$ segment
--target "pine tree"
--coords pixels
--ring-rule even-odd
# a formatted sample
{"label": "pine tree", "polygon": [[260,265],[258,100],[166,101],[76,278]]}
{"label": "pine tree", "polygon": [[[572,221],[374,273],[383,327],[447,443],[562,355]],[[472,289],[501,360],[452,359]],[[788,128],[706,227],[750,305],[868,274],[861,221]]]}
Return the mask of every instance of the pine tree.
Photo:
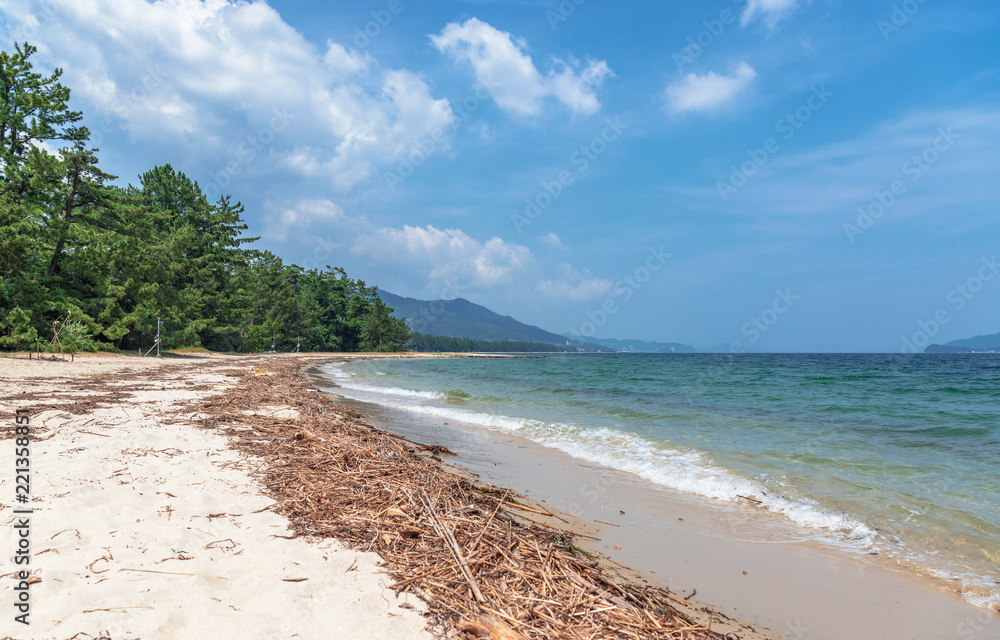
{"label": "pine tree", "polygon": [[89,135],[85,128],[74,125],[82,119],[82,113],[70,110],[68,106],[70,90],[58,82],[63,72],[57,68],[47,77],[34,71],[29,58],[38,50],[35,46],[26,43],[16,45],[14,54],[0,51],[0,164],[3,168],[1,179],[5,182],[4,189],[18,191],[22,186],[18,174],[31,148],[39,143],[59,140],[74,143],[87,139]]}
{"label": "pine tree", "polygon": [[243,206],[226,195],[210,204],[197,183],[165,164],[141,174],[138,187],[119,188],[98,165],[98,150],[88,147],[89,131],[78,124],[83,114],[69,109],[70,90],[59,83],[61,69],[46,76],[34,71],[30,59],[37,49],[27,43],[15,46],[15,53],[0,52],[0,348],[24,349],[38,338],[49,340],[54,322],[72,318],[69,333],[73,349],[117,348],[130,349],[151,344],[157,317],[165,321],[163,336],[167,348],[202,345],[212,349],[249,351],[270,348],[273,334],[279,334],[278,349],[289,351],[300,337],[304,350],[401,350],[409,334],[404,323],[394,318],[373,287],[349,277],[340,267],[306,271],[270,253],[243,247],[257,239],[244,236]]}

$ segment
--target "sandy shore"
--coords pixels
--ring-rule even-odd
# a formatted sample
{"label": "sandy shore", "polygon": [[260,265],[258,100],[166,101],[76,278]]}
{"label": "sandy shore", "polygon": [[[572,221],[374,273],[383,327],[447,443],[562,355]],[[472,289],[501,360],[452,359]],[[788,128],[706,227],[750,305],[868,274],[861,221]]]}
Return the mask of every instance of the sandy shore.
{"label": "sandy shore", "polygon": [[[0,456],[1,547],[4,559],[0,636],[23,639],[146,638],[430,638],[420,599],[386,589],[388,581],[377,554],[351,550],[334,540],[295,538],[287,519],[268,508],[273,503],[251,471],[262,462],[230,448],[227,438],[214,431],[196,428],[198,414],[172,415],[178,404],[224,396],[235,380],[225,369],[251,370],[257,363],[251,358],[144,359],[100,355],[79,357],[72,363],[0,359]],[[30,627],[15,622],[13,562],[17,541],[13,515],[15,454],[11,431],[17,407],[32,411],[30,551]],[[257,410],[283,416],[281,407],[261,406]]]}
{"label": "sandy shore", "polygon": [[[355,402],[387,428],[421,441],[440,444],[457,452],[454,463],[499,486],[513,485],[528,496],[601,525],[600,540],[584,542],[618,562],[641,568],[647,577],[733,617],[762,626],[788,639],[854,640],[891,638],[924,639],[1000,639],[1000,615],[971,606],[959,596],[910,573],[895,570],[880,558],[850,556],[789,539],[785,522],[758,512],[748,505],[715,504],[656,487],[634,476],[584,463],[575,458],[513,435]],[[317,377],[318,385],[330,387]]]}
{"label": "sandy shore", "polygon": [[[368,416],[324,399],[300,372],[324,361],[370,356],[311,355],[274,357],[201,356],[157,359],[102,355],[82,357],[71,363],[0,359],[0,542],[6,553],[0,638],[91,639],[231,637],[250,638],[574,638],[637,637],[773,639],[1000,638],[1000,619],[910,577],[805,545],[775,544],[737,506],[714,509],[668,492],[652,492],[624,474],[582,465],[572,457],[502,434],[366,409]],[[31,411],[30,628],[14,622],[16,532],[14,410]],[[441,444],[458,452],[456,457],[377,432],[380,423],[424,443]],[[478,605],[467,591],[476,581],[458,570],[464,562],[485,594]],[[425,485],[433,497],[424,509],[413,498]],[[459,556],[453,556],[444,530],[451,530]],[[639,616],[615,618],[625,608]],[[416,484],[395,476],[417,474]],[[608,558],[583,555],[580,547]]]}
{"label": "sandy shore", "polygon": [[[269,357],[200,356],[157,360],[105,355],[80,357],[72,364],[0,357],[0,470],[0,506],[4,514],[0,545],[9,550],[0,638],[82,639],[87,638],[432,638],[722,638],[730,630],[743,640],[774,637],[645,581],[642,575],[583,551],[573,541],[600,531],[509,490],[482,484],[440,462],[437,453],[372,429],[366,416],[331,402],[308,385],[300,370],[334,355]],[[27,408],[31,414],[30,627],[15,622],[17,525],[15,482],[14,411]]]}

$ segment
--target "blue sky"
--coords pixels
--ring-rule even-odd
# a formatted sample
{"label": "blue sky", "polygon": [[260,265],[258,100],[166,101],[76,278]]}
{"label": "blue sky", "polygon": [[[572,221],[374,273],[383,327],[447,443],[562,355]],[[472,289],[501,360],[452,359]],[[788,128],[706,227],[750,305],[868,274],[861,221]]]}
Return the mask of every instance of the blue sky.
{"label": "blue sky", "polygon": [[352,2],[184,0],[0,0],[4,47],[23,39],[39,46],[38,66],[60,66],[101,152],[102,166],[127,182],[155,164],[169,163],[196,179],[209,194],[230,193],[243,202],[258,244],[299,265],[342,265],[353,275],[402,295],[421,298],[462,297],[558,333],[683,342],[702,348],[721,343],[762,351],[889,351],[1000,331],[1000,179],[1000,6],[988,0],[879,2],[776,0],[612,3],[582,0],[431,2],[389,0]]}

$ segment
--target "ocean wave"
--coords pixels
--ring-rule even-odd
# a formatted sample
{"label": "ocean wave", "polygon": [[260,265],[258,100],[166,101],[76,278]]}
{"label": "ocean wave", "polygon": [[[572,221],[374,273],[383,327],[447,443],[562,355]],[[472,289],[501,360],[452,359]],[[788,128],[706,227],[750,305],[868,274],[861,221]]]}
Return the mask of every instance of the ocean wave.
{"label": "ocean wave", "polygon": [[384,394],[403,397],[430,399],[441,399],[447,397],[443,393],[427,391],[422,391],[393,387],[381,387],[350,382],[342,382],[338,381],[338,386],[347,389],[369,392],[377,394]]}
{"label": "ocean wave", "polygon": [[712,464],[699,452],[680,449],[669,449],[638,436],[610,429],[577,430],[572,436],[538,434],[531,438],[541,444],[556,448],[576,457],[637,475],[656,484],[695,495],[737,503],[745,497],[754,498],[762,508],[780,514],[805,527],[841,533],[853,545],[868,548],[874,541],[876,534],[871,528],[847,515],[827,512],[815,501],[802,498],[789,499],[769,493],[765,487]]}
{"label": "ocean wave", "polygon": [[444,393],[429,391],[423,391],[394,387],[388,387],[364,384],[354,381],[353,376],[343,370],[343,363],[335,363],[322,366],[320,370],[336,379],[337,387],[380,395],[387,395],[411,398],[432,399],[441,399],[447,397]]}
{"label": "ocean wave", "polygon": [[[978,405],[977,413],[954,409],[964,390],[978,388],[963,384],[918,384],[907,377],[881,390],[886,396],[913,395],[924,404],[916,408],[897,403],[875,415],[868,404],[845,405],[836,387],[845,376],[822,373],[799,385],[787,385],[790,395],[734,371],[688,402],[677,403],[677,392],[643,387],[632,389],[624,400],[617,399],[619,387],[594,386],[594,376],[569,372],[538,382],[530,376],[508,386],[500,376],[464,378],[461,370],[441,372],[432,367],[429,379],[442,394],[376,386],[384,380],[373,376],[392,368],[358,366],[360,378],[353,378],[353,364],[321,367],[323,374],[340,386],[329,390],[344,397],[459,424],[518,435],[593,464],[629,473],[662,487],[759,511],[762,518],[779,517],[787,523],[789,540],[808,539],[852,553],[876,552],[887,560],[934,580],[945,579],[972,605],[1000,611],[1000,595],[990,568],[969,547],[988,533],[976,525],[975,514],[988,514],[995,500],[994,476],[941,478],[937,484],[954,485],[957,499],[969,498],[939,536],[928,538],[921,533],[924,510],[941,520],[941,494],[919,480],[911,450],[923,461],[946,444],[958,452],[967,437],[983,445],[976,453],[980,467],[994,442],[994,415],[990,404]],[[791,436],[807,439],[835,428],[856,438],[846,443],[838,441],[838,452],[851,454],[857,444],[893,454],[826,458],[805,453],[800,446],[785,446]],[[761,457],[745,461],[739,439],[756,437],[770,423],[788,430],[787,438],[753,443]],[[726,427],[749,422],[750,430],[722,434],[737,440],[722,442],[720,460],[737,459],[735,468],[725,468],[712,455],[720,414]],[[733,411],[762,403],[789,413],[774,421]],[[877,505],[863,497],[873,492],[906,492],[899,514],[882,498]],[[921,418],[928,394],[936,402],[952,402],[932,419]],[[815,469],[816,474],[785,473],[789,467]],[[835,500],[834,489],[843,497],[844,509],[818,496]],[[827,415],[819,421],[827,431],[810,429],[818,413]],[[678,389],[684,389],[683,371],[676,372]],[[704,431],[708,440],[682,437]],[[827,476],[838,481],[832,488],[821,484]],[[959,548],[954,545],[956,535],[969,539]],[[391,379],[398,387],[423,386]],[[798,400],[803,388],[814,395]],[[535,416],[539,419],[513,417],[507,413]],[[887,478],[885,488],[872,478]],[[912,504],[924,505],[918,511],[908,508]],[[868,442],[878,426],[874,444]]]}
{"label": "ocean wave", "polygon": [[387,407],[522,436],[544,446],[556,449],[580,459],[633,474],[664,487],[709,498],[733,502],[743,501],[743,497],[753,497],[761,508],[780,514],[803,527],[837,533],[853,547],[870,548],[877,532],[846,514],[831,513],[814,501],[804,498],[790,499],[773,494],[761,484],[741,477],[713,464],[701,452],[667,447],[637,435],[608,428],[591,428],[415,402],[404,399],[444,399],[444,394],[374,386],[348,382],[349,374],[339,371],[344,377],[337,380],[339,394],[350,399],[376,403]]}

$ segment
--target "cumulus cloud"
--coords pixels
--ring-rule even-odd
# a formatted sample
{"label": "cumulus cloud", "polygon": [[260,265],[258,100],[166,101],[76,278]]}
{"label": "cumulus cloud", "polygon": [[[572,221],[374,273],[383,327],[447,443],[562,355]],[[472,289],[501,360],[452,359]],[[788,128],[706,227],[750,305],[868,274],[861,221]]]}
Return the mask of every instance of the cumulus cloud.
{"label": "cumulus cloud", "polygon": [[[453,124],[454,116],[447,99],[435,99],[423,79],[411,71],[377,68],[369,56],[330,41],[318,49],[282,20],[277,12],[261,0],[231,3],[226,0],[79,0],[61,3],[41,29],[35,23],[46,5],[46,0],[0,0],[8,38],[30,35],[45,63],[66,68],[67,85],[97,108],[98,115],[135,139],[180,145],[225,167],[229,156],[251,153],[239,145],[254,146],[254,160],[266,157],[275,165],[308,176],[327,176],[338,189],[350,188],[400,153],[411,149],[422,139]],[[289,115],[280,127],[273,126],[275,110]]]}
{"label": "cumulus cloud", "polygon": [[571,57],[567,59],[553,58],[547,75],[542,75],[526,52],[528,47],[525,41],[475,18],[471,18],[463,23],[449,23],[440,34],[430,36],[431,42],[438,50],[454,59],[471,65],[477,81],[489,91],[496,102],[504,111],[520,116],[534,116],[540,114],[544,97],[553,96],[574,111],[588,116],[600,110],[600,103],[594,91],[612,73],[606,62],[590,60],[585,64]]}
{"label": "cumulus cloud", "polygon": [[553,263],[533,254],[529,248],[497,237],[482,242],[459,229],[439,229],[433,226],[405,226],[401,228],[383,227],[359,232],[350,243],[350,252],[366,261],[376,270],[388,270],[404,279],[408,288],[433,292],[458,283],[464,290],[481,293],[497,290],[514,291],[523,287],[526,294],[531,291],[529,283],[541,282],[535,290],[551,298],[567,300],[588,300],[604,294],[611,288],[611,282],[593,277],[589,272],[577,270],[566,262]]}
{"label": "cumulus cloud", "polygon": [[267,216],[265,220],[266,228],[265,235],[268,239],[280,242],[285,241],[290,234],[303,233],[315,224],[320,225],[333,223],[338,224],[345,222],[347,218],[342,208],[335,203],[327,199],[321,198],[310,199],[304,198],[294,206],[282,208],[274,215]]}
{"label": "cumulus cloud", "polygon": [[747,5],[741,17],[741,24],[745,26],[756,19],[762,19],[769,29],[774,29],[779,22],[790,14],[795,7],[797,0],[748,0]]}
{"label": "cumulus cloud", "polygon": [[526,276],[534,259],[528,248],[514,243],[508,243],[497,237],[482,243],[458,229],[438,229],[432,226],[425,227],[405,225],[401,228],[384,227],[358,236],[352,248],[352,252],[367,256],[371,259],[402,266],[422,280],[433,282],[457,280],[477,288],[491,288],[500,284],[511,284],[515,278]]}
{"label": "cumulus cloud", "polygon": [[554,270],[557,278],[541,280],[536,287],[537,292],[549,298],[563,299],[575,301],[586,301],[605,297],[611,291],[613,284],[611,280],[607,279],[596,278],[587,270],[580,271],[568,263],[559,263]]}
{"label": "cumulus cloud", "polygon": [[336,188],[347,189],[375,171],[375,165],[414,150],[419,142],[451,125],[455,118],[447,100],[435,99],[422,79],[409,71],[386,71],[379,95],[371,95],[354,86],[339,86],[329,91],[323,90],[317,98],[320,109],[315,118],[338,140],[332,152],[326,144],[317,144],[315,138],[299,144],[284,156],[286,163],[304,176],[328,175]]}
{"label": "cumulus cloud", "polygon": [[741,92],[746,89],[757,75],[754,69],[743,61],[727,75],[722,75],[712,72],[702,75],[691,73],[679,81],[666,87],[666,96],[669,107],[676,113],[688,111],[709,111],[719,108],[732,100]]}

